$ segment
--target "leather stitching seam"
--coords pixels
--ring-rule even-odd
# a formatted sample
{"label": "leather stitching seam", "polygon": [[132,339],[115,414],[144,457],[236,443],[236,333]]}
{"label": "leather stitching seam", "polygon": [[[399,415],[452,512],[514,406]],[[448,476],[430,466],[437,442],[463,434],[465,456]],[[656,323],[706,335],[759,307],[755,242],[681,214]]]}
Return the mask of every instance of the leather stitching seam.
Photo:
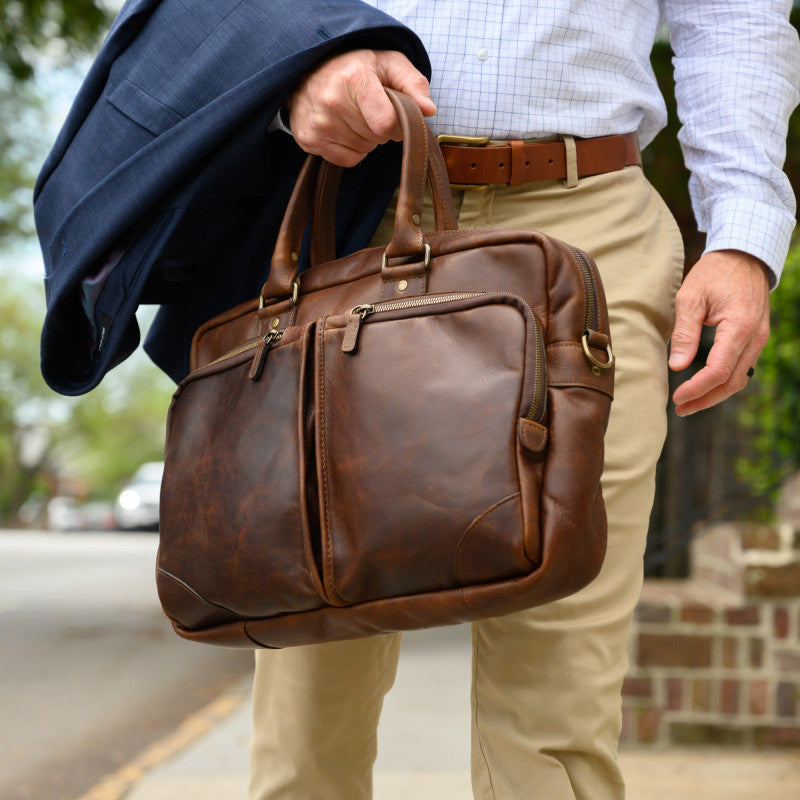
{"label": "leather stitching seam", "polygon": [[[313,383],[313,362],[309,365],[311,345],[306,346],[305,336],[301,339],[302,357],[305,367],[302,371],[303,384],[302,389],[302,406],[299,411],[298,428],[298,452],[301,469],[305,469],[306,458],[308,450],[314,450],[314,438],[312,430],[310,447],[307,447],[305,428],[306,415],[309,404],[309,385]],[[325,592],[319,566],[314,555],[312,539],[313,534],[308,514],[308,483],[305,479],[302,484],[305,490],[301,498],[302,507],[301,516],[301,527],[303,542],[303,551],[306,558],[311,582],[315,590],[325,599]],[[309,336],[312,341],[315,337]],[[318,498],[314,498],[318,504]]]}
{"label": "leather stitching seam", "polygon": [[262,649],[276,650],[283,648],[268,645],[260,641],[250,634],[247,627],[247,621],[242,622],[242,632],[245,637],[256,646]]}
{"label": "leather stitching seam", "polygon": [[320,445],[323,477],[322,486],[324,501],[326,530],[325,535],[327,550],[328,575],[324,577],[324,582],[329,593],[331,601],[344,605],[335,588],[331,512],[330,504],[327,449],[327,419],[325,399],[326,395],[324,337],[323,337],[327,316],[320,321],[318,337],[318,345],[320,362],[320,370],[318,378],[320,383]]}
{"label": "leather stitching seam", "polygon": [[547,383],[553,388],[569,386],[583,386],[601,392],[605,394],[609,394],[608,390],[603,388],[594,382],[577,379],[566,379],[560,380],[557,378]]}
{"label": "leather stitching seam", "polygon": [[158,572],[165,577],[169,579],[179,587],[191,595],[191,596],[209,606],[228,612],[237,616],[241,616],[238,612],[234,611],[228,607],[211,601],[204,597],[187,583],[168,571],[161,567],[158,567]]}
{"label": "leather stitching seam", "polygon": [[[419,111],[418,119],[418,123],[424,143],[423,148],[424,153],[423,170],[423,180],[420,181],[420,189],[418,199],[418,209],[422,210],[424,203],[424,197],[425,183],[424,176],[427,171],[427,167],[429,163],[429,145],[426,126],[426,122]],[[424,244],[424,240],[421,225],[417,225],[417,241],[420,247]]]}
{"label": "leather stitching seam", "polygon": [[326,435],[327,425],[326,402],[325,404],[326,392],[324,355],[324,345],[323,332],[326,318],[323,318],[319,326],[317,347],[319,351],[320,367],[318,378],[320,385],[320,406],[319,410],[320,418],[320,445],[323,479],[322,483],[326,530],[325,532],[327,548],[328,574],[325,578],[325,583],[332,582],[332,573],[333,567],[331,551],[330,516],[327,464],[327,439]]}
{"label": "leather stitching seam", "polygon": [[509,495],[494,503],[476,516],[469,524],[462,534],[456,546],[454,557],[454,568],[457,580],[462,583],[469,583],[471,582],[459,576],[458,561],[459,554],[466,539],[470,532],[483,520],[489,515],[510,501],[521,496],[521,492],[517,491]]}

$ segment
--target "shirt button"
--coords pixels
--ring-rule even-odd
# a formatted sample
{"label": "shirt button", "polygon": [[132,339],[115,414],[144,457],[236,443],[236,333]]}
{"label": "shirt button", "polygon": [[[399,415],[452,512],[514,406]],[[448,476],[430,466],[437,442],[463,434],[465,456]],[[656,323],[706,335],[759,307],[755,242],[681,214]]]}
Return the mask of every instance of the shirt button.
{"label": "shirt button", "polygon": [[477,51],[476,55],[480,61],[486,61],[489,57],[489,52],[486,48],[482,48]]}

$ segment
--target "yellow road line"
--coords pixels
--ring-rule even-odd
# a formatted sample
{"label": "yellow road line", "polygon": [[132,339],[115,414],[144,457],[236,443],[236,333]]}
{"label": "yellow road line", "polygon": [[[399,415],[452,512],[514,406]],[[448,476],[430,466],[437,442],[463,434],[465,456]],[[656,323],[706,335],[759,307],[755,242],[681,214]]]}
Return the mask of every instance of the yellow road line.
{"label": "yellow road line", "polygon": [[246,698],[246,692],[234,690],[224,694],[184,720],[176,730],[148,747],[128,763],[104,778],[78,800],[121,800],[130,789],[148,772],[176,755],[213,728],[236,709]]}

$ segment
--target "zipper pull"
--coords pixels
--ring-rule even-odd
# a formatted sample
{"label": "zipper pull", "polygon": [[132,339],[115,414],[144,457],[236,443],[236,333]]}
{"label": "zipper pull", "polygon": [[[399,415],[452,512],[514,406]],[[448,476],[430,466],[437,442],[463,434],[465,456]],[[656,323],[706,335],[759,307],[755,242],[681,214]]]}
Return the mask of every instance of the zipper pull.
{"label": "zipper pull", "polygon": [[283,330],[270,330],[263,338],[260,346],[253,360],[249,376],[250,380],[255,381],[259,380],[263,372],[269,350],[273,341],[280,339],[283,333]]}
{"label": "zipper pull", "polygon": [[342,352],[347,353],[352,353],[356,350],[361,324],[365,317],[374,312],[374,306],[366,304],[357,306],[352,309],[350,318],[348,321],[341,348]]}

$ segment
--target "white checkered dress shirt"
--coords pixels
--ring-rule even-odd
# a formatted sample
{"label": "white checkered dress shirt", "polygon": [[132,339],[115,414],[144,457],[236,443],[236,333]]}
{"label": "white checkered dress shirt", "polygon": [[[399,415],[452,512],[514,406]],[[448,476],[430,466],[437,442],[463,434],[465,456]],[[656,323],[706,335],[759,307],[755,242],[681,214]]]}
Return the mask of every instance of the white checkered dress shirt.
{"label": "white checkered dress shirt", "polygon": [[764,260],[778,276],[784,263],[794,225],[795,199],[783,171],[788,116],[799,100],[800,52],[797,33],[788,22],[789,0],[484,0],[366,0],[416,31],[428,49],[433,68],[431,91],[439,112],[430,122],[436,132],[487,135],[497,139],[542,137],[560,133],[586,137],[637,131],[643,148],[666,123],[666,111],[648,58],[654,41],[665,20],[676,56],[674,61],[683,153],[691,173],[690,193],[700,229],[708,232],[707,250],[730,248],[744,250]]}

